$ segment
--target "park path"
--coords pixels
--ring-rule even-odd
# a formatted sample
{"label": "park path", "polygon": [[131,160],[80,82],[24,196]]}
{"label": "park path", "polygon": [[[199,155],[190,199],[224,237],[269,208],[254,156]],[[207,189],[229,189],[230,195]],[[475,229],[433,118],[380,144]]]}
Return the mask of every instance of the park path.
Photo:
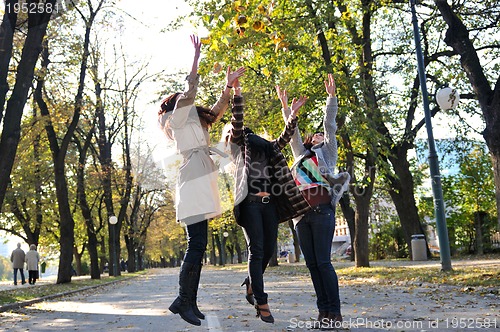
{"label": "park path", "polygon": [[[178,268],[158,269],[149,270],[147,275],[95,289],[0,314],[0,331],[189,331],[311,331],[310,319],[317,316],[314,292],[309,278],[304,275],[277,273],[270,269],[265,276],[266,286],[272,312],[276,320],[275,324],[266,324],[255,317],[255,310],[245,301],[243,288],[239,286],[246,274],[241,271],[207,267],[203,270],[199,298],[199,307],[207,316],[200,327],[192,326],[167,310],[177,293]],[[471,289],[433,284],[382,285],[365,281],[358,283],[351,281],[345,283],[339,275],[344,325],[351,331],[489,331],[500,331],[500,299],[498,292],[486,293]],[[440,262],[398,262],[394,264],[413,266],[426,264],[436,266]],[[476,261],[469,264],[481,264]],[[500,266],[500,261],[493,261]]]}

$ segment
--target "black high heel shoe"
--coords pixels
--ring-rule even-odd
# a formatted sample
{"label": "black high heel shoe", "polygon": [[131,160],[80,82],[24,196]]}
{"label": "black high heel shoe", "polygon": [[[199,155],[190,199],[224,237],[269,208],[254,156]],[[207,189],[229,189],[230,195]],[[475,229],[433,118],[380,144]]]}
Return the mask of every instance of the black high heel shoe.
{"label": "black high heel shoe", "polygon": [[[260,317],[262,321],[266,322],[267,323],[274,323],[274,318],[271,313],[269,309],[261,308],[260,308],[258,304],[255,304],[255,308],[257,312],[257,317]],[[269,312],[269,316],[264,316],[260,313],[263,312]]]}
{"label": "black high heel shoe", "polygon": [[250,292],[250,282],[248,276],[241,285],[241,286],[246,285],[246,295],[245,297],[248,302],[252,305],[255,305],[255,302],[254,297],[252,292]]}

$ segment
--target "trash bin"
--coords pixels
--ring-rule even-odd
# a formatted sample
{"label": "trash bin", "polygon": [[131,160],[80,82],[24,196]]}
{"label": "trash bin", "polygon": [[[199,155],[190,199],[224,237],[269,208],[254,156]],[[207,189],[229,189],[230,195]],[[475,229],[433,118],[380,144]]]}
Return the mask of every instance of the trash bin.
{"label": "trash bin", "polygon": [[426,246],[425,235],[423,234],[415,234],[411,236],[411,240],[412,260],[415,261],[423,261],[427,260],[427,250]]}

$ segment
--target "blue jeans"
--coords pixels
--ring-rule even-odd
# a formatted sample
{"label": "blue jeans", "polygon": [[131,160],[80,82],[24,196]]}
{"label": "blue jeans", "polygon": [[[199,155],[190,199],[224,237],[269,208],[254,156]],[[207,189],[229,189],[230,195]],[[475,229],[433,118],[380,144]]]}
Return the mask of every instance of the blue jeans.
{"label": "blue jeans", "polygon": [[268,295],[264,290],[263,274],[273,254],[276,247],[278,230],[278,215],[276,207],[272,201],[267,204],[256,202],[249,202],[243,201],[240,205],[240,226],[243,227],[244,234],[247,242],[249,254],[248,262],[249,278],[256,303],[260,305],[267,303]]}
{"label": "blue jeans", "polygon": [[190,263],[194,265],[198,265],[202,263],[202,260],[206,250],[208,238],[208,223],[207,220],[205,220],[186,226],[187,232],[187,247],[184,258],[184,262]]}
{"label": "blue jeans", "polygon": [[305,214],[296,226],[295,229],[297,233],[300,247],[311,275],[312,282],[317,296],[317,306],[320,311],[337,313],[341,314],[339,291],[338,278],[330,259],[332,241],[335,229],[335,213],[330,204],[324,204]]}
{"label": "blue jeans", "polygon": [[17,271],[19,270],[21,276],[22,284],[25,284],[25,277],[24,272],[22,268],[14,268],[14,284],[17,285]]}

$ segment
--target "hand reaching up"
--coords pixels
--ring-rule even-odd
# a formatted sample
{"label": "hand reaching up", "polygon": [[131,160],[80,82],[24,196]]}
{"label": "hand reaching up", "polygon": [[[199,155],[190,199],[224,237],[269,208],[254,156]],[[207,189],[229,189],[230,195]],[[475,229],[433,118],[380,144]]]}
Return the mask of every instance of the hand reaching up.
{"label": "hand reaching up", "polygon": [[336,86],[335,81],[332,74],[328,74],[328,81],[324,81],[325,85],[326,91],[327,92],[329,97],[335,97],[336,93]]}
{"label": "hand reaching up", "polygon": [[194,35],[191,35],[190,38],[195,50],[195,51],[192,68],[191,73],[192,75],[196,75],[198,70],[198,63],[201,53],[201,43],[198,36]]}
{"label": "hand reaching up", "polygon": [[288,107],[288,97],[286,89],[284,89],[282,90],[279,85],[276,85],[276,90],[278,97],[281,102],[282,106],[282,108],[286,110]]}
{"label": "hand reaching up", "polygon": [[226,79],[226,83],[227,87],[234,87],[234,82],[245,73],[246,69],[245,67],[241,67],[236,70],[237,71],[232,72],[230,67],[227,68]]}
{"label": "hand reaching up", "polygon": [[195,59],[199,59],[201,52],[201,45],[202,45],[200,41],[198,36],[194,35],[191,35],[190,38],[195,50]]}
{"label": "hand reaching up", "polygon": [[290,116],[293,118],[294,118],[298,115],[299,111],[299,110],[306,102],[308,98],[306,96],[302,96],[298,99],[294,98],[291,105],[291,112]]}

